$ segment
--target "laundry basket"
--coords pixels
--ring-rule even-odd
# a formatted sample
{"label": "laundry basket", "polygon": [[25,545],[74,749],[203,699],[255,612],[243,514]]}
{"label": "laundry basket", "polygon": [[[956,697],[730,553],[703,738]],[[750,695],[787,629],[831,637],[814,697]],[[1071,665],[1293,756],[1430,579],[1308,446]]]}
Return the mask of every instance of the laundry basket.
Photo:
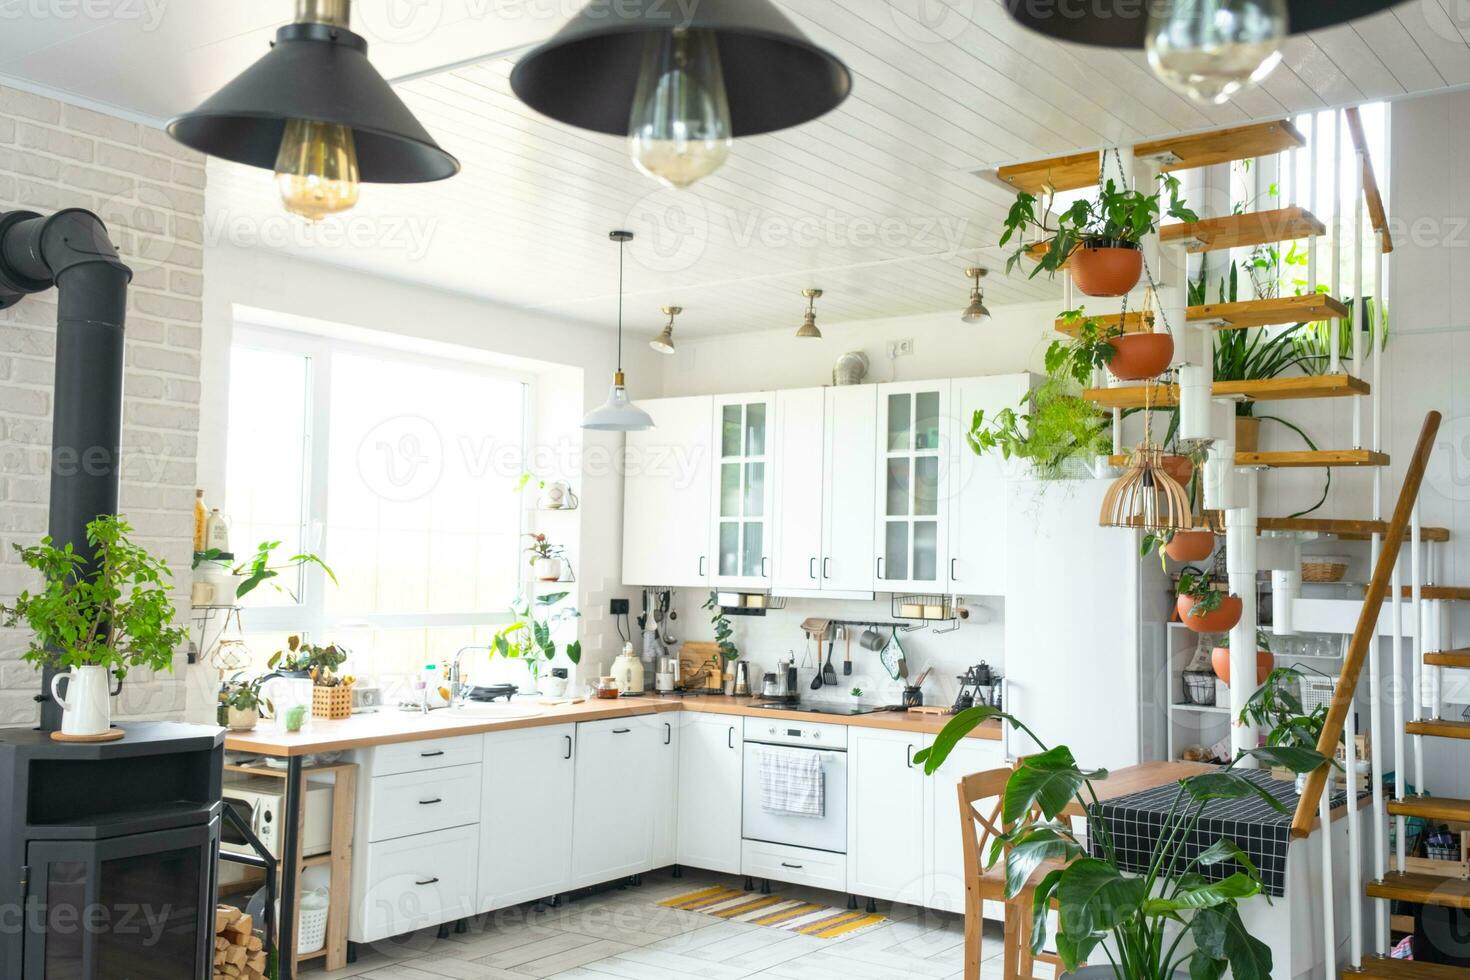
{"label": "laundry basket", "polygon": [[330,899],[327,889],[318,888],[303,892],[300,900],[297,948],[298,956],[318,951],[325,945]]}

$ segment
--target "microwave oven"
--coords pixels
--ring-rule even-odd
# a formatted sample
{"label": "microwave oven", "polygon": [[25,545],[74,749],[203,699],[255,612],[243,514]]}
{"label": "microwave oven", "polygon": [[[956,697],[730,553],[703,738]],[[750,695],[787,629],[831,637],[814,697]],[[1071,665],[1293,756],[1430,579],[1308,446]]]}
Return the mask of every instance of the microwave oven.
{"label": "microwave oven", "polygon": [[[223,805],[238,815],[273,856],[280,859],[284,824],[285,798],[285,778],[251,777],[245,779],[225,782],[223,786]],[[308,857],[328,852],[331,848],[333,786],[329,783],[307,781],[303,800],[304,812],[301,837],[301,857]],[[221,829],[221,851],[253,855],[254,849],[229,820],[224,820]]]}

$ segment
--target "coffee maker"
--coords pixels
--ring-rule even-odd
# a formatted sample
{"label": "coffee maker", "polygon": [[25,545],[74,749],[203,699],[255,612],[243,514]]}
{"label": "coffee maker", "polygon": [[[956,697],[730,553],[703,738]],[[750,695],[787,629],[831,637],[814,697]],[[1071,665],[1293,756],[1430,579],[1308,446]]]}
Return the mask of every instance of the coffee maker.
{"label": "coffee maker", "polygon": [[794,656],[777,662],[775,671],[764,674],[761,690],[761,697],[769,701],[796,702],[800,697],[797,681],[797,669]]}

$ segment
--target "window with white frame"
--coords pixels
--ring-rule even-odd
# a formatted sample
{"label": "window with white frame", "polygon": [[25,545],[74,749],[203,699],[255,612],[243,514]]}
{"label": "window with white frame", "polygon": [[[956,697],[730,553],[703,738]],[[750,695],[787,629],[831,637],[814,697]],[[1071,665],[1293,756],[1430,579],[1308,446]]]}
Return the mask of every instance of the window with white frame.
{"label": "window with white frame", "polygon": [[342,643],[355,653],[348,668],[370,676],[412,674],[428,663],[444,663],[463,645],[489,643],[496,627],[510,621],[509,606],[522,588],[521,536],[524,518],[516,488],[529,435],[531,379],[475,363],[287,331],[237,326],[231,353],[226,498],[233,549],[242,560],[262,541],[279,541],[278,560],[304,551],[318,554],[333,571],[337,582],[309,563],[264,584],[242,600],[246,640],[260,665],[293,633]]}

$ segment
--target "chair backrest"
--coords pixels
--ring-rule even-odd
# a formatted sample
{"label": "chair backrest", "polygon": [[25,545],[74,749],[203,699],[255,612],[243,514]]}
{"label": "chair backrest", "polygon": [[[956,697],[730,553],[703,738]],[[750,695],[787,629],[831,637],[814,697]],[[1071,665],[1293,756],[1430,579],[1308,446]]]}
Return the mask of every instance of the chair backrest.
{"label": "chair backrest", "polygon": [[1007,767],[968,775],[959,780],[957,789],[961,818],[965,881],[967,890],[977,887],[984,870],[984,855],[994,837],[1005,831],[1001,821],[1003,796],[1006,784],[1013,771]]}

